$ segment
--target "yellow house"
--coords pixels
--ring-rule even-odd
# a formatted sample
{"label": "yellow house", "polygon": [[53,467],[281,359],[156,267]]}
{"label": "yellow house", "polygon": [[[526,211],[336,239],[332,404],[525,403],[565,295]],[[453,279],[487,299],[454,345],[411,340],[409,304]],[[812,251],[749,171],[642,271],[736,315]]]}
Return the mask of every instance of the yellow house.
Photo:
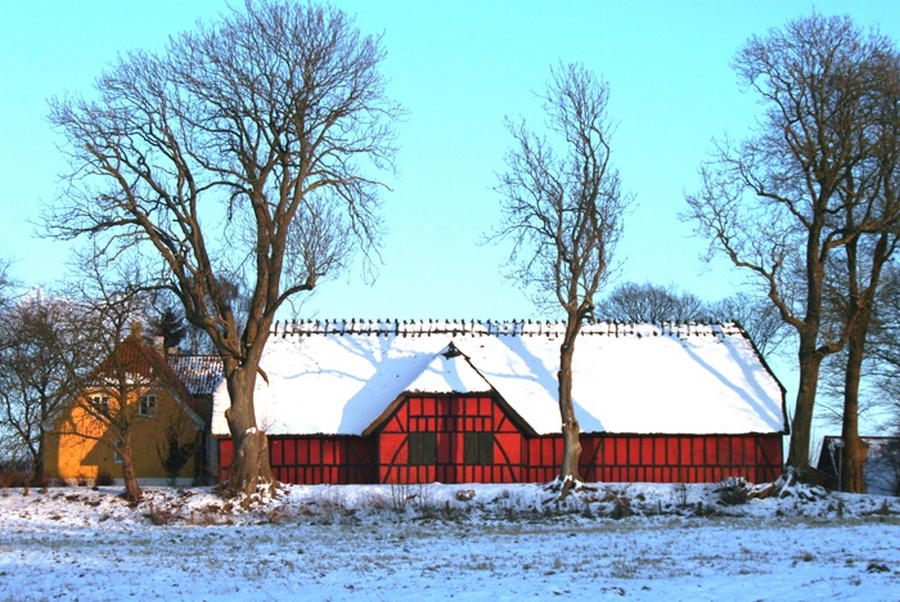
{"label": "yellow house", "polygon": [[204,483],[211,473],[207,437],[211,406],[202,396],[192,394],[177,371],[192,367],[178,356],[161,353],[143,343],[139,327],[135,329],[94,372],[83,390],[57,419],[47,445],[46,476],[73,484],[86,484],[122,482],[123,458],[127,451],[125,438],[129,439],[133,469],[141,485]]}

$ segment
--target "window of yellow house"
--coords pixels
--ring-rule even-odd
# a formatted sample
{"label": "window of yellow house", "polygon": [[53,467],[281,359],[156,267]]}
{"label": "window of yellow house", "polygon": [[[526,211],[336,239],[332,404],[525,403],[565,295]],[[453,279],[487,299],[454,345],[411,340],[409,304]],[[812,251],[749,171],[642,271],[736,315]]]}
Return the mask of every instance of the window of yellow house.
{"label": "window of yellow house", "polygon": [[146,417],[153,417],[157,416],[157,397],[154,395],[145,395],[140,398],[140,406],[139,415]]}
{"label": "window of yellow house", "polygon": [[[122,457],[117,449],[114,449],[114,464],[120,464],[123,462]],[[115,443],[115,448],[122,448],[122,441],[118,439]]]}
{"label": "window of yellow house", "polygon": [[90,396],[90,402],[93,407],[97,410],[104,412],[109,411],[109,396],[107,395],[98,394]]}

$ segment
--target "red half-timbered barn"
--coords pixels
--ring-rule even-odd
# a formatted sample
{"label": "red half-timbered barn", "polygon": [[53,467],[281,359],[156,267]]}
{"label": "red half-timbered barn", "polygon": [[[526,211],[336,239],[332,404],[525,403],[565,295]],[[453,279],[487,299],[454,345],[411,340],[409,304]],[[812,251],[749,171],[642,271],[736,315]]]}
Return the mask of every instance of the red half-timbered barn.
{"label": "red half-timbered barn", "polygon": [[[510,322],[301,322],[276,327],[261,363],[267,378],[257,380],[256,403],[259,424],[270,436],[270,458],[277,479],[291,483],[390,483],[545,482],[554,479],[561,465],[563,448],[560,432],[556,381],[563,324]],[[783,390],[743,330],[735,325],[622,325],[585,323],[575,351],[573,399],[583,431],[581,469],[585,481],[628,482],[710,482],[737,475],[754,482],[772,481],[782,473],[782,435],[787,432]],[[223,413],[229,401],[223,385],[214,395],[213,435],[219,438],[223,479],[234,455]]]}

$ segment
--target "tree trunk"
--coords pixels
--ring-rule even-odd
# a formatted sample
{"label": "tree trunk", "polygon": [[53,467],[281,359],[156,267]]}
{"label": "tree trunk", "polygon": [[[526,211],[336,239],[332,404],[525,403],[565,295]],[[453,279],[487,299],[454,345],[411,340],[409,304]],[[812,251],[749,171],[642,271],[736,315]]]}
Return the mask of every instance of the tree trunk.
{"label": "tree trunk", "polygon": [[231,405],[225,413],[233,439],[235,452],[225,489],[233,495],[244,495],[248,504],[250,497],[257,493],[261,487],[269,486],[275,482],[269,459],[268,439],[264,432],[258,429],[255,416],[254,397],[256,370],[244,366],[234,370],[226,376],[226,384],[230,395]]}
{"label": "tree trunk", "polygon": [[34,485],[42,488],[46,488],[45,469],[46,441],[47,435],[45,430],[42,425],[39,430],[37,445],[37,449],[33,459],[31,471],[25,486],[27,493],[29,485]]}
{"label": "tree trunk", "polygon": [[844,492],[867,493],[864,477],[864,468],[868,453],[868,446],[859,436],[858,424],[859,404],[858,400],[865,333],[867,329],[863,323],[867,320],[861,319],[852,330],[848,342],[848,356],[845,374],[844,401],[842,429],[842,440],[844,444],[840,467],[842,488]]}
{"label": "tree trunk", "polygon": [[33,471],[34,475],[34,479],[38,482],[43,483],[44,479],[45,467],[46,445],[47,434],[44,428],[42,427],[39,429],[37,453],[34,459]]}
{"label": "tree trunk", "polygon": [[880,235],[871,255],[871,266],[868,276],[868,285],[861,290],[858,284],[858,249],[859,239],[855,239],[846,245],[850,302],[850,312],[846,324],[848,357],[845,371],[844,406],[842,429],[842,439],[845,446],[840,468],[843,491],[857,493],[866,493],[864,470],[868,455],[868,445],[860,438],[858,425],[859,403],[859,387],[867,337],[872,315],[872,305],[883,267],[892,253],[891,235],[885,232]]}
{"label": "tree trunk", "polygon": [[866,493],[866,486],[864,476],[864,471],[868,453],[869,445],[861,439],[858,433],[857,417],[848,418],[845,414],[843,425],[842,436],[844,444],[840,469],[842,486],[843,491],[862,494]]}
{"label": "tree trunk", "polygon": [[844,448],[841,457],[841,484],[842,490],[852,493],[866,493],[866,484],[864,471],[869,453],[869,445],[859,437],[859,388],[860,366],[862,362],[862,353],[856,354],[853,348],[857,346],[851,341],[844,386],[844,418],[841,430],[841,438],[844,443]]}
{"label": "tree trunk", "polygon": [[810,465],[810,446],[812,421],[820,369],[823,356],[820,351],[816,349],[814,337],[805,336],[801,333],[801,339],[798,353],[799,365],[799,382],[794,414],[791,424],[791,432],[789,452],[787,463],[802,474],[808,470]]}
{"label": "tree trunk", "polygon": [[130,437],[125,437],[123,441],[122,447],[117,450],[122,460],[122,471],[125,488],[125,499],[131,502],[135,502],[140,500],[142,496],[142,491],[137,479],[133,461],[133,448]]}
{"label": "tree trunk", "polygon": [[797,327],[799,338],[798,354],[799,382],[794,415],[791,425],[790,445],[787,463],[795,469],[801,479],[805,479],[810,467],[810,444],[812,423],[821,363],[826,355],[819,346],[819,339],[822,309],[823,284],[825,276],[825,264],[830,247],[823,248],[821,239],[830,195],[823,195],[817,199],[812,222],[809,227],[806,240],[805,278],[806,312],[802,322]]}
{"label": "tree trunk", "polygon": [[580,426],[575,415],[572,397],[572,362],[574,354],[574,346],[580,326],[580,321],[570,319],[567,324],[566,333],[560,352],[560,370],[558,375],[560,416],[561,415],[564,446],[563,460],[559,480],[561,488],[560,499],[565,498],[573,486],[580,482],[580,459],[582,448],[580,442]]}

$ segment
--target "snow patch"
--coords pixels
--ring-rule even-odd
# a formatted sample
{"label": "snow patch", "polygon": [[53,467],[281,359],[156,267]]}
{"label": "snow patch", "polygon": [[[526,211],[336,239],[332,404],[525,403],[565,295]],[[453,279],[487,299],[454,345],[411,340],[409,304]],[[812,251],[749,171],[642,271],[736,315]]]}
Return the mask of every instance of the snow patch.
{"label": "snow patch", "polygon": [[591,493],[571,495],[566,502],[548,501],[542,485],[432,485],[414,486],[289,486],[267,505],[242,513],[207,489],[146,488],[144,501],[130,506],[115,488],[52,488],[45,493],[5,490],[0,496],[0,568],[5,597],[14,600],[76,599],[87,602],[161,597],[171,601],[273,599],[394,600],[400,602],[455,598],[491,601],[533,599],[597,600],[607,594],[634,600],[721,599],[741,601],[834,599],[889,600],[900,590],[900,549],[895,544],[900,526],[899,499],[838,494],[794,484],[790,496],[755,499],[738,506],[720,506],[716,485],[596,484]]}

